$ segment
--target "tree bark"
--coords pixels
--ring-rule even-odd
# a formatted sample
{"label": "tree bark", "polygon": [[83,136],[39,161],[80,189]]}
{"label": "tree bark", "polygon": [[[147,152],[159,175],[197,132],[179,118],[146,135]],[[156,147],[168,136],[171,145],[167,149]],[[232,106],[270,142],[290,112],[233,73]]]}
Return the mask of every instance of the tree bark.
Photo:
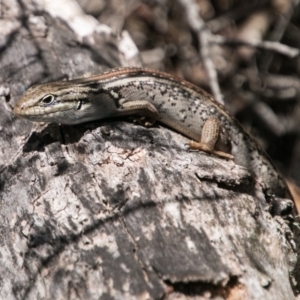
{"label": "tree bark", "polygon": [[[123,64],[140,65],[138,54],[127,36],[118,37],[100,24],[96,24],[94,30],[81,37],[67,18],[58,17],[50,10],[41,12],[38,1],[32,6],[20,1],[4,0],[5,17],[2,21],[4,30],[1,40],[0,73],[1,110],[0,115],[1,140],[0,163],[1,234],[2,238],[0,264],[1,282],[0,299],[199,299],[220,297],[226,299],[293,299],[292,273],[296,259],[295,248],[290,229],[281,217],[270,215],[269,206],[260,184],[249,171],[233,163],[201,152],[188,152],[185,146],[188,139],[158,124],[148,129],[122,120],[108,120],[72,126],[38,125],[15,118],[11,108],[31,84],[78,77],[86,73],[97,73],[109,67]],[[85,24],[87,16],[83,14],[76,17]]]}

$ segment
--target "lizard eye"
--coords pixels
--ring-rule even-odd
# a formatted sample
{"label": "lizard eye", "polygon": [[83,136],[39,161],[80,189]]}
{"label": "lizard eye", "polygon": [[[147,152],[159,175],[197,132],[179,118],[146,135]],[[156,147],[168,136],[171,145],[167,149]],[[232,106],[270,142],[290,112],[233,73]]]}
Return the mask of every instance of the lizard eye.
{"label": "lizard eye", "polygon": [[47,95],[41,100],[43,104],[51,104],[54,100],[54,96],[52,95]]}

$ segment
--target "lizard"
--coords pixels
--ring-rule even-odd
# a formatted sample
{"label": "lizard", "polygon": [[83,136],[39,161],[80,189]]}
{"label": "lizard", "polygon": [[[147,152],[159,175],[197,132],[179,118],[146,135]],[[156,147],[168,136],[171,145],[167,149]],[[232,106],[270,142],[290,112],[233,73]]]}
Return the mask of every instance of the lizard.
{"label": "lizard", "polygon": [[109,70],[99,75],[65,81],[59,81],[35,85],[28,89],[24,96],[17,102],[14,108],[15,115],[33,121],[66,124],[77,124],[95,120],[124,116],[144,116],[148,120],[145,124],[152,124],[156,121],[165,125],[191,139],[190,148],[202,150],[226,159],[233,159],[235,163],[245,167],[253,173],[259,181],[263,183],[268,195],[277,198],[284,198],[293,199],[285,181],[267,155],[252,137],[235,118],[231,116],[224,106],[215,101],[211,95],[199,87],[180,78],[163,72],[146,68],[130,67],[123,67]]}

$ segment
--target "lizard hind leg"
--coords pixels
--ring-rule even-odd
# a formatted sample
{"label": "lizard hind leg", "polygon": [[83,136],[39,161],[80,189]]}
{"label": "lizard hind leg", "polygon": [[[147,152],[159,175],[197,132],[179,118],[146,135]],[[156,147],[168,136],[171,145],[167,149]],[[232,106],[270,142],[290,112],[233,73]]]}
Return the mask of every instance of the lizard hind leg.
{"label": "lizard hind leg", "polygon": [[229,138],[225,131],[223,130],[222,129],[219,120],[213,117],[209,117],[205,122],[202,129],[201,137],[200,142],[191,141],[188,145],[189,145],[190,149],[195,149],[204,151],[221,157],[229,159],[233,159],[233,156],[231,154],[221,151],[215,150],[216,145],[219,139],[223,144],[227,143]]}
{"label": "lizard hind leg", "polygon": [[120,113],[124,115],[132,115],[131,117],[135,123],[137,123],[146,127],[150,127],[151,126],[155,123],[159,116],[159,114],[156,108],[153,104],[148,101],[144,100],[135,100],[133,101],[127,101],[121,104],[120,108],[119,109]]}

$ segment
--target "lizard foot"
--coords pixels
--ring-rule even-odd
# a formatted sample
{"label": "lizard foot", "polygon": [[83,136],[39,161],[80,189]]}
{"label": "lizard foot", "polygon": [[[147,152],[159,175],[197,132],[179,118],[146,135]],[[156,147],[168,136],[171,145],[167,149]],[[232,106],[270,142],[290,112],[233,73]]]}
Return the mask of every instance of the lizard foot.
{"label": "lizard foot", "polygon": [[212,154],[219,156],[223,158],[229,159],[233,159],[234,158],[231,154],[220,151],[215,150],[211,150],[206,144],[198,143],[200,142],[190,141],[188,144],[189,149],[195,150],[199,150]]}

